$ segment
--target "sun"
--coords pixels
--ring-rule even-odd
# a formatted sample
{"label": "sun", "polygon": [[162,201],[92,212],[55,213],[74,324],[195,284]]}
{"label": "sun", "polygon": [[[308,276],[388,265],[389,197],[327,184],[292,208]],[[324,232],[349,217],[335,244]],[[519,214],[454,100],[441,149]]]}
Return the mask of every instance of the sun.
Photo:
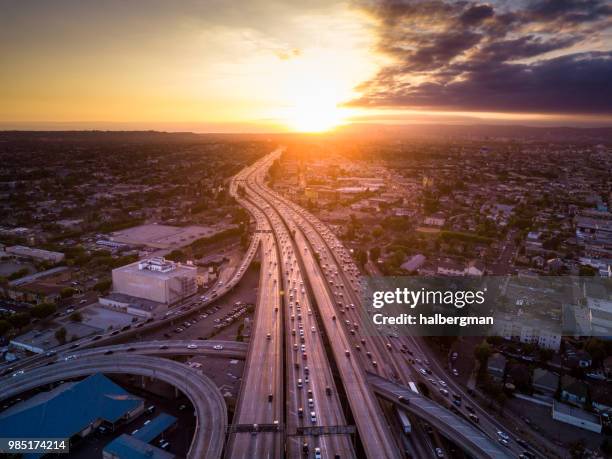
{"label": "sun", "polygon": [[344,122],[342,112],[332,101],[318,100],[314,98],[311,100],[301,100],[297,102],[287,110],[286,119],[286,123],[291,129],[299,132],[312,133],[325,132],[337,127]]}

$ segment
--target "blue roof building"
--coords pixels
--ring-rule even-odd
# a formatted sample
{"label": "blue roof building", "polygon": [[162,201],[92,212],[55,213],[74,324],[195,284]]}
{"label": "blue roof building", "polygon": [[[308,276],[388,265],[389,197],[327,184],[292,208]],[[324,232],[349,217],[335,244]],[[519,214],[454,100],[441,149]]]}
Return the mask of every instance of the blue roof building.
{"label": "blue roof building", "polygon": [[[144,400],[132,395],[106,377],[102,374],[95,374],[79,382],[63,386],[49,397],[36,397],[29,403],[24,401],[22,409],[19,404],[0,417],[0,431],[4,438],[70,438],[76,435],[85,436],[104,421],[113,424],[141,413],[144,409]],[[30,459],[41,457],[40,453],[23,456]]]}
{"label": "blue roof building", "polygon": [[103,459],[175,459],[175,455],[142,441],[134,436],[123,434],[108,444],[103,451]]}
{"label": "blue roof building", "polygon": [[141,428],[133,435],[123,434],[108,444],[103,451],[103,457],[106,459],[170,459],[176,457],[168,452],[149,444],[148,443],[176,424],[177,419],[170,415],[163,413]]}

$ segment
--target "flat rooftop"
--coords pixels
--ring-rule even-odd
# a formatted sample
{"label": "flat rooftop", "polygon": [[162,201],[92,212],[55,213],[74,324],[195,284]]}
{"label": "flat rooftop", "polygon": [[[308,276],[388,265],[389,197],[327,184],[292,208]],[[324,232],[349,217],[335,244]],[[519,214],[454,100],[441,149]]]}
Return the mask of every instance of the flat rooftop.
{"label": "flat rooftop", "polygon": [[558,402],[559,401],[554,401],[553,406],[554,411],[567,415],[571,416],[578,419],[596,424],[601,424],[600,417],[594,414],[572,406]]}
{"label": "flat rooftop", "polygon": [[195,276],[197,273],[197,267],[195,266],[185,265],[180,263],[168,262],[166,263],[173,265],[171,269],[167,269],[164,264],[164,271],[161,271],[149,268],[148,260],[142,260],[114,269],[112,273],[128,273],[159,279],[168,279],[179,276]]}
{"label": "flat rooftop", "polygon": [[216,225],[206,226],[191,225],[189,226],[181,227],[159,224],[146,224],[114,232],[108,236],[111,241],[134,245],[141,245],[161,249],[172,249],[186,246],[201,238],[209,237],[233,226],[221,223]]}
{"label": "flat rooftop", "polygon": [[[27,348],[33,352],[37,349],[44,352],[60,345],[55,336],[55,331],[61,327],[57,327],[43,330],[32,330],[26,333],[16,337],[11,340],[11,344],[18,347]],[[73,337],[80,338],[102,332],[101,328],[94,327],[83,323],[73,322],[68,322],[61,325],[66,329],[66,336],[68,341]]]}

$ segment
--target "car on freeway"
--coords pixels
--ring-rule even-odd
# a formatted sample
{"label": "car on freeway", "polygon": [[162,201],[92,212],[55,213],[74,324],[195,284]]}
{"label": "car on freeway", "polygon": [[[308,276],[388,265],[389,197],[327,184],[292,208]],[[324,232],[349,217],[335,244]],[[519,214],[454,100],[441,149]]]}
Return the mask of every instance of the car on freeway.
{"label": "car on freeway", "polygon": [[214,344],[213,349],[218,350],[223,350],[223,346],[221,345],[215,345]]}
{"label": "car on freeway", "polygon": [[441,448],[437,448],[435,449],[436,457],[441,459],[445,457],[444,454],[443,450]]}
{"label": "car on freeway", "polygon": [[198,347],[198,346],[194,344],[191,344],[187,345],[187,348],[190,349],[197,349]]}
{"label": "car on freeway", "polygon": [[314,455],[315,459],[320,459],[322,458],[321,451],[319,447],[316,447],[315,450]]}
{"label": "car on freeway", "polygon": [[498,436],[499,437],[504,440],[508,441],[511,438],[505,432],[501,431],[498,431],[496,432]]}

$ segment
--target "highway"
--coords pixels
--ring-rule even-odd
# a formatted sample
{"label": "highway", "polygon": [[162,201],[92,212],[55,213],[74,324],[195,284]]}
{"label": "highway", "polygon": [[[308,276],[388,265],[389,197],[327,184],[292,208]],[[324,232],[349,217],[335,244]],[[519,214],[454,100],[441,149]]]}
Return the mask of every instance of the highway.
{"label": "highway", "polygon": [[40,386],[68,379],[90,375],[95,373],[116,374],[131,374],[149,377],[165,381],[180,390],[191,402],[195,410],[196,426],[193,438],[187,455],[187,459],[220,458],[223,448],[227,423],[227,411],[224,399],[215,384],[208,378],[183,364],[160,358],[136,355],[103,356],[86,357],[37,368],[27,373],[13,377],[0,378],[0,400],[12,397]]}
{"label": "highway", "polygon": [[56,361],[59,362],[78,358],[116,354],[129,354],[161,356],[174,356],[183,355],[187,356],[198,355],[212,357],[235,359],[245,359],[247,354],[248,346],[246,343],[232,341],[214,340],[166,340],[164,341],[155,341],[127,343],[93,348],[70,353],[62,353],[56,357]]}
{"label": "highway", "polygon": [[299,227],[286,223],[289,210],[270,197],[270,192],[263,183],[265,173],[273,161],[281,152],[277,150],[259,162],[260,173],[254,174],[247,190],[250,198],[260,202],[271,217],[275,217],[279,222],[272,227],[280,238],[283,225],[293,234],[298,248],[295,253],[299,263],[303,267],[306,278],[312,290],[316,307],[327,336],[333,337],[329,340],[333,358],[338,369],[365,452],[368,457],[401,457],[396,443],[392,438],[375,396],[368,386],[365,374],[357,359],[350,357],[351,348],[346,330],[335,321],[334,300],[328,289],[326,280],[320,271],[313,253],[298,242],[297,235],[300,231]]}
{"label": "highway", "polygon": [[[261,267],[258,297],[249,345],[249,349],[236,410],[233,421],[234,425],[280,425],[284,422],[283,369],[283,330],[280,289],[280,260],[276,242],[271,232],[269,223],[258,208],[240,196],[237,186],[250,171],[247,169],[233,178],[230,187],[230,193],[251,213],[257,223],[256,235],[260,238]],[[282,432],[236,432],[232,431],[229,436],[226,457],[231,458],[247,458],[258,457],[279,458],[284,455],[284,444]]]}
{"label": "highway", "polygon": [[[364,368],[377,373],[385,378],[403,383],[423,379],[415,365],[414,360],[408,359],[405,354],[412,347],[416,353],[421,352],[418,341],[405,337],[383,337],[372,331],[364,309],[361,304],[359,271],[346,250],[333,234],[320,221],[300,207],[284,199],[268,188],[263,182],[262,174],[252,187],[259,199],[263,199],[279,216],[290,230],[296,243],[300,248],[300,260],[305,266],[308,282],[312,285],[316,302],[328,335],[334,336],[333,347],[335,362],[342,362],[342,354],[349,350],[358,357],[351,362],[359,360]],[[497,432],[501,427],[488,416],[483,416],[484,421],[480,427],[491,438],[497,441]],[[425,383],[432,384],[430,380],[449,378],[446,373],[432,373],[432,377],[424,378]],[[277,151],[268,156],[267,168],[279,155]],[[519,453],[522,449],[512,441],[510,447],[513,452]],[[348,368],[340,363],[339,368],[341,372]],[[430,451],[419,451],[422,455],[434,453]],[[343,381],[350,380],[346,374],[342,374]],[[341,319],[344,326],[337,325]],[[382,420],[381,429],[386,429]],[[364,330],[360,337],[359,329]],[[360,384],[363,388],[367,384]],[[359,416],[356,421],[359,425]],[[370,432],[375,430],[369,427]]]}
{"label": "highway", "polygon": [[471,423],[459,416],[433,402],[429,399],[412,391],[408,388],[392,382],[373,374],[369,374],[368,378],[375,391],[383,397],[407,411],[414,413],[421,418],[425,418],[431,424],[451,440],[460,446],[475,459],[484,459],[488,458],[505,459],[512,457],[509,450],[505,448],[485,435]]}
{"label": "highway", "polygon": [[[286,457],[302,457],[304,444],[312,454],[317,447],[325,457],[354,457],[351,440],[348,434],[299,437],[292,435],[300,427],[317,425],[328,426],[346,426],[346,422],[325,351],[320,339],[318,325],[312,314],[310,298],[305,289],[301,273],[294,255],[294,248],[278,217],[260,200],[249,192],[255,176],[260,175],[268,169],[257,163],[237,177],[249,199],[240,200],[258,221],[258,227],[270,232],[261,237],[270,243],[262,246],[262,282],[260,287],[258,309],[265,308],[271,311],[270,296],[274,295],[273,301],[275,314],[271,317],[284,317],[284,322],[278,330],[281,343],[285,331],[284,340],[286,403],[285,423],[282,427],[286,434]],[[258,437],[266,434],[251,435],[244,433],[239,435],[245,439],[239,448],[233,441],[228,457],[247,454],[254,448],[248,446],[249,442],[262,444]],[[277,340],[277,329],[271,329],[268,321],[260,321],[258,314],[255,326],[259,333],[263,330],[269,345]],[[254,404],[253,400],[259,397],[258,392],[251,389],[246,395],[250,400],[241,399],[240,404]],[[262,354],[256,338],[251,344],[255,358],[259,359]],[[246,424],[243,412],[234,424]],[[247,418],[248,423],[271,423],[259,417],[257,422]],[[249,359],[247,367],[261,365],[257,359],[252,365]],[[266,279],[272,280],[272,285],[266,285]],[[243,387],[253,387],[243,381]],[[314,419],[310,412],[316,413]]]}

